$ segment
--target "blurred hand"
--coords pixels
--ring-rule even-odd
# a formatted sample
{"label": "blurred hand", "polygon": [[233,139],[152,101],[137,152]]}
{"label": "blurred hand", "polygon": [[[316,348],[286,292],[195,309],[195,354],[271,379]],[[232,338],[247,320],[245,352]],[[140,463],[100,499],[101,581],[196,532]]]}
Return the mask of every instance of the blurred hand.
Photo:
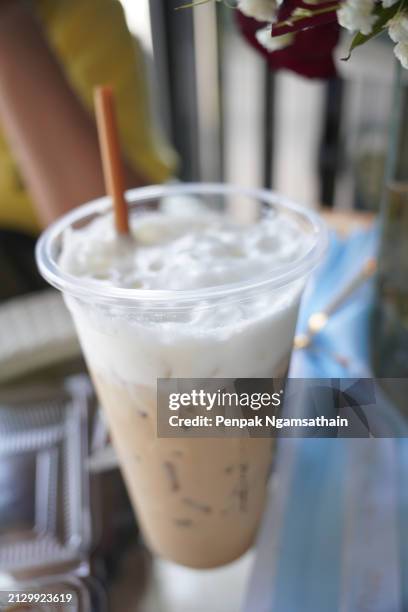
{"label": "blurred hand", "polygon": [[[42,223],[46,225],[71,208],[105,193],[96,127],[93,118],[85,109],[67,80],[63,68],[51,49],[31,3],[24,0],[0,0],[0,123]],[[124,160],[126,188],[146,184]]]}

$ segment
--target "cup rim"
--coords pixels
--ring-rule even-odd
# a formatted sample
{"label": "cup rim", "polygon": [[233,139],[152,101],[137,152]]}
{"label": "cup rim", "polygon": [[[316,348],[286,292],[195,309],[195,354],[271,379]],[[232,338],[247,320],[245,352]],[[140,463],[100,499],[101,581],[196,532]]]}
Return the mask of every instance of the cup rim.
{"label": "cup rim", "polygon": [[124,196],[131,204],[172,195],[221,195],[225,196],[238,195],[256,199],[281,210],[286,210],[301,216],[310,224],[314,240],[309,250],[301,257],[294,262],[284,264],[270,273],[266,273],[244,281],[235,282],[191,290],[166,290],[125,288],[104,285],[96,280],[74,276],[62,270],[58,265],[53,253],[53,246],[67,228],[88,216],[112,212],[111,197],[105,196],[91,201],[66,214],[49,226],[41,235],[36,244],[36,261],[40,272],[47,282],[64,293],[89,301],[118,304],[136,307],[142,302],[160,308],[168,309],[195,302],[227,297],[238,299],[250,293],[271,289],[277,289],[297,280],[303,276],[307,277],[320,261],[327,247],[328,241],[328,233],[326,225],[322,218],[312,210],[293,202],[275,191],[242,187],[229,184],[205,183],[176,183],[135,188],[127,191]]}

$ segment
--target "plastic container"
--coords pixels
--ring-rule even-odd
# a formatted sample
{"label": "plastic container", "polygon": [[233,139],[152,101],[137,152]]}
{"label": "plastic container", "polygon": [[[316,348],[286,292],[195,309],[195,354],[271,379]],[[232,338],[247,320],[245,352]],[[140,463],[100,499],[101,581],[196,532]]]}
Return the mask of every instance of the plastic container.
{"label": "plastic container", "polygon": [[87,393],[78,376],[68,390],[34,386],[8,390],[3,389],[0,394],[0,487],[2,491],[0,506],[0,565],[2,573],[11,576],[15,580],[26,580],[50,573],[61,573],[69,570],[80,571],[82,565],[86,566],[91,539],[88,476],[85,470],[87,440],[86,411]]}
{"label": "plastic container", "polygon": [[131,216],[164,204],[186,209],[199,203],[243,224],[256,224],[267,215],[289,217],[309,247],[291,263],[272,266],[268,272],[243,281],[191,290],[146,290],[107,286],[97,281],[75,277],[63,271],[58,264],[63,234],[68,229],[82,227],[110,210],[109,198],[100,199],[70,213],[46,230],[38,243],[37,260],[41,272],[47,281],[62,291],[73,316],[84,352],[106,415],[131,499],[148,542],[154,551],[179,563],[195,567],[213,567],[228,562],[241,555],[252,543],[264,505],[266,480],[270,467],[272,441],[267,439],[161,439],[157,437],[156,378],[226,378],[285,377],[288,367],[300,299],[308,276],[321,259],[327,240],[325,225],[314,212],[302,208],[271,192],[246,189],[224,185],[181,184],[137,189],[127,193]]}

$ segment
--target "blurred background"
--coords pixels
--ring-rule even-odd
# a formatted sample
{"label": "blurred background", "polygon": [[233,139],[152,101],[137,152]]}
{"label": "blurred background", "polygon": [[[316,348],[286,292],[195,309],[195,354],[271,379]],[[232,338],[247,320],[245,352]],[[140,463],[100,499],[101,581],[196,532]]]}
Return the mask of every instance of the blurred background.
{"label": "blurred background", "polygon": [[[311,81],[285,71],[271,74],[264,59],[245,42],[237,26],[234,11],[221,2],[198,6],[195,10],[175,11],[183,3],[179,0],[170,0],[166,2],[121,0],[131,30],[141,41],[151,68],[151,76],[159,103],[157,110],[168,135],[181,157],[180,177],[184,180],[223,181],[275,189],[300,202],[313,206],[320,204],[341,209],[378,210],[384,172],[394,71],[391,41],[385,36],[358,50],[349,62],[338,61],[339,77],[328,81]],[[338,58],[346,56],[350,38],[346,35],[336,51]]]}
{"label": "blurred background", "polygon": [[[376,446],[349,444],[342,440],[294,441],[284,449],[279,480],[271,483],[275,496],[262,533],[264,545],[253,569],[254,551],[228,567],[208,572],[194,572],[151,557],[143,545],[103,419],[99,411],[71,321],[59,295],[49,288],[31,293],[24,281],[18,288],[19,297],[6,296],[0,305],[0,590],[15,588],[74,593],[75,601],[70,610],[157,612],[271,612],[327,612],[342,596],[342,612],[403,612],[402,589],[408,602],[406,571],[408,543],[402,516],[408,515],[408,455],[404,446],[393,447],[389,439]],[[286,71],[271,73],[264,58],[247,44],[238,28],[234,11],[221,2],[211,2],[193,9],[177,10],[184,0],[119,0],[129,29],[140,42],[148,76],[149,106],[155,121],[177,153],[179,164],[169,177],[188,181],[230,182],[241,185],[273,189],[304,205],[323,210],[332,230],[332,246],[324,269],[311,289],[299,323],[303,332],[317,307],[324,307],[343,284],[348,297],[359,268],[376,257],[373,218],[383,200],[390,118],[394,109],[394,66],[391,42],[382,36],[355,52],[351,61],[343,63],[350,41],[346,35],[336,50],[338,76],[327,81],[306,79]],[[368,312],[374,293],[371,268],[371,286],[363,274],[357,286],[361,289],[328,327],[315,353],[297,351],[293,365],[300,376],[372,376],[368,367],[369,333]],[[390,352],[380,352],[389,376],[408,370],[407,276],[401,266],[397,280],[390,274],[403,259],[397,245],[407,244],[408,224],[396,243],[395,225],[407,224],[407,191],[397,190],[399,215],[388,236],[394,247],[384,272],[385,284],[376,286],[376,299],[387,311],[385,340]],[[374,604],[363,605],[358,585],[375,583]],[[86,27],[78,28],[78,46],[88,51]],[[38,227],[28,241],[31,264]],[[6,258],[0,242],[0,264],[4,274]],[[272,601],[271,588],[277,598],[274,607],[264,603]],[[20,190],[21,178],[14,171],[14,180]],[[406,87],[402,88],[402,101],[406,109]],[[0,600],[0,611],[12,609]],[[374,336],[382,339],[378,323]],[[108,35],[103,47],[110,52]]]}

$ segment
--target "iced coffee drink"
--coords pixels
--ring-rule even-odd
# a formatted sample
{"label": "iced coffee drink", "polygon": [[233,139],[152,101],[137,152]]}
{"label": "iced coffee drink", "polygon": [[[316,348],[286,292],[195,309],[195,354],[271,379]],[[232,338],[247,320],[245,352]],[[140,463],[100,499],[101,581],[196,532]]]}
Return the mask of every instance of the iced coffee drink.
{"label": "iced coffee drink", "polygon": [[40,241],[37,254],[41,271],[52,284],[62,289],[76,325],[83,350],[105,413],[132,502],[146,539],[153,551],[178,563],[197,568],[209,568],[234,560],[251,546],[262,513],[272,453],[272,439],[255,438],[159,438],[157,432],[156,379],[162,378],[265,378],[286,376],[300,299],[306,278],[322,253],[324,229],[315,215],[281,202],[274,194],[245,192],[245,198],[253,208],[252,221],[240,222],[232,212],[231,202],[243,192],[228,186],[190,186],[144,188],[129,193],[131,236],[117,237],[107,201],[102,199],[68,215],[47,231]]}

